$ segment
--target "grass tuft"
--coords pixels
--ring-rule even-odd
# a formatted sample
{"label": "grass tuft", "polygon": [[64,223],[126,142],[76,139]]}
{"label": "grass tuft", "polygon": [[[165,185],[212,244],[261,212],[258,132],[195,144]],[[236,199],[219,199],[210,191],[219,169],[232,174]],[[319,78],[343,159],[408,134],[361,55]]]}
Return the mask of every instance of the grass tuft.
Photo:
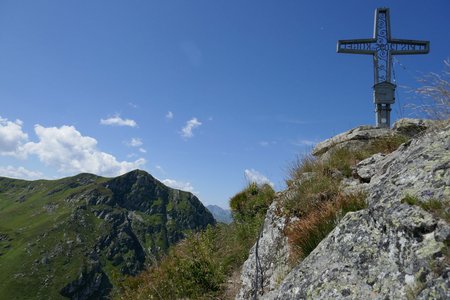
{"label": "grass tuft", "polygon": [[317,246],[335,227],[339,222],[348,212],[357,211],[366,208],[365,194],[361,193],[349,195],[345,195],[340,193],[331,201],[322,203],[308,213],[297,221],[294,222],[288,227],[287,234],[289,242],[292,247],[293,261],[302,260],[312,252]]}
{"label": "grass tuft", "polygon": [[426,211],[429,212],[436,217],[441,219],[450,224],[450,201],[448,200],[428,199],[430,200],[421,200],[417,197],[407,194],[401,201],[401,203],[405,203],[411,205],[419,206]]}

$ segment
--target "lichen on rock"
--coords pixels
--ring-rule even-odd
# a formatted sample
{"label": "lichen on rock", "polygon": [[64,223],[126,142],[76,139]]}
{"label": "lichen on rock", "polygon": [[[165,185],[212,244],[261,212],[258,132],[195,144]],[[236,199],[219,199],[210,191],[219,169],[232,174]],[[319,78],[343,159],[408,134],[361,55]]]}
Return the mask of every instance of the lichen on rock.
{"label": "lichen on rock", "polygon": [[[450,126],[419,134],[416,138],[402,145],[395,151],[386,155],[377,154],[359,163],[356,168],[354,178],[346,178],[341,184],[352,190],[363,189],[367,194],[368,208],[355,212],[347,213],[331,233],[302,261],[295,266],[276,288],[268,288],[261,290],[258,299],[450,299],[450,266],[449,262],[450,228],[448,221],[418,205],[409,204],[402,200],[409,195],[417,200],[419,204],[434,200],[446,204],[441,208],[449,212],[448,202],[450,198]],[[366,133],[377,131],[370,128],[360,128],[345,134],[353,137],[349,140],[363,143],[368,141]],[[276,222],[268,214],[262,238],[279,232],[277,240],[283,240],[282,231],[277,231]],[[337,140],[340,144],[345,140],[344,135],[338,135],[333,142],[319,144],[316,154],[324,155]],[[249,261],[243,266],[242,281],[250,282],[255,268]],[[249,299],[255,292],[248,283],[244,285],[237,299]],[[267,274],[271,274],[277,262],[268,257],[263,266],[272,266],[272,270],[264,269]],[[280,244],[275,243],[263,246],[269,251],[276,252]],[[254,248],[248,260],[254,260]],[[390,132],[377,132],[378,137]]]}

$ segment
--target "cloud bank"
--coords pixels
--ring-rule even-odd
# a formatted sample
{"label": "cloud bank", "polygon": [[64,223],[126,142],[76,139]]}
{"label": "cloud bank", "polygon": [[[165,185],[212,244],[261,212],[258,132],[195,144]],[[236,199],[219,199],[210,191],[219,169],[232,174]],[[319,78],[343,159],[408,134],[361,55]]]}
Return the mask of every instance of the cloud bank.
{"label": "cloud bank", "polygon": [[[93,173],[105,176],[116,176],[141,167],[147,162],[142,157],[134,161],[120,161],[114,156],[108,153],[100,151],[97,147],[97,140],[91,137],[82,135],[75,127],[66,125],[59,127],[46,127],[39,125],[35,125],[34,130],[38,140],[37,142],[28,142],[28,135],[22,129],[22,124],[21,120],[11,121],[0,117],[0,155],[5,155],[14,156],[21,159],[25,159],[30,156],[35,156],[43,163],[48,166],[55,167],[59,173],[70,174],[84,172]],[[0,174],[10,177],[33,179],[43,176],[41,173],[28,170],[23,167],[16,168],[11,166],[6,167],[1,167]],[[138,138],[132,141],[137,148],[141,142]]]}

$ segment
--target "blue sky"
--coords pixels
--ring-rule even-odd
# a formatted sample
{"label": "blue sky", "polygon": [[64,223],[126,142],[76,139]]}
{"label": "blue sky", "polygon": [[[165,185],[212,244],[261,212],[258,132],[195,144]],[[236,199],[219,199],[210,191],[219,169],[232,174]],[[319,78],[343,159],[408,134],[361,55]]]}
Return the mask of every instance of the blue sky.
{"label": "blue sky", "polygon": [[248,180],[270,181],[278,191],[283,188],[289,165],[297,156],[309,152],[315,143],[356,126],[374,123],[372,96],[373,73],[371,56],[336,54],[337,39],[370,38],[373,34],[373,14],[377,7],[390,7],[393,38],[431,40],[431,52],[427,55],[397,56],[394,65],[398,87],[397,103],[393,106],[393,120],[409,114],[400,107],[415,100],[409,91],[417,85],[416,79],[425,73],[442,71],[444,59],[450,57],[450,0],[422,1],[401,0],[393,1],[58,1],[43,1],[0,1],[0,175],[27,179],[64,177],[85,171],[111,177],[136,168],[144,169],[168,185],[195,192],[204,203],[226,207],[231,196],[243,188]]}

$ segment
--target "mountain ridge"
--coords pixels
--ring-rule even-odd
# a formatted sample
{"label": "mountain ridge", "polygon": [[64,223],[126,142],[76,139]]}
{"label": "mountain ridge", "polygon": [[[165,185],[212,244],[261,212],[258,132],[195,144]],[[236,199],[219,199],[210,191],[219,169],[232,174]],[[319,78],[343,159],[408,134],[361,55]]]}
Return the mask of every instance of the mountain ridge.
{"label": "mountain ridge", "polygon": [[[141,170],[135,170],[117,177],[108,178],[86,173],[54,180],[38,180],[30,181],[0,177],[0,267],[4,271],[0,275],[0,298],[20,298],[41,297],[58,298],[67,297],[84,299],[106,297],[119,282],[122,276],[138,274],[146,265],[159,259],[169,247],[183,238],[188,231],[195,231],[203,229],[210,224],[215,224],[214,219],[196,196],[190,193],[169,188],[151,175]],[[30,286],[25,290],[19,287]]]}
{"label": "mountain ridge", "polygon": [[217,222],[221,222],[226,224],[230,224],[233,220],[233,218],[230,209],[225,209],[217,205],[207,205],[206,207],[212,214],[216,220]]}

